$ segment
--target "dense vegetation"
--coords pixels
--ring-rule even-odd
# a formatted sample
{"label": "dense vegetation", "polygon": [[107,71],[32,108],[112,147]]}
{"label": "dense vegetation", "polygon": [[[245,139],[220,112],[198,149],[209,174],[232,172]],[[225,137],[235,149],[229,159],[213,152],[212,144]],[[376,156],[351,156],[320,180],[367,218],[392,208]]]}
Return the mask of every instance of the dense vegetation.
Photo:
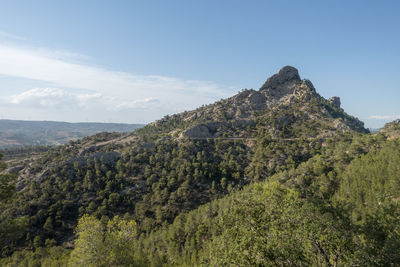
{"label": "dense vegetation", "polygon": [[[387,140],[383,134],[358,136],[344,135],[325,143],[313,157],[297,166],[293,165],[270,176],[263,182],[249,184],[240,190],[231,189],[230,194],[222,198],[213,200],[187,213],[181,213],[173,220],[156,227],[157,220],[138,223],[143,219],[135,214],[120,216],[104,216],[96,212],[82,216],[76,229],[75,248],[71,251],[66,244],[58,247],[50,235],[43,244],[35,240],[32,249],[14,253],[12,257],[4,259],[2,263],[26,265],[35,263],[40,264],[80,265],[87,264],[95,266],[158,265],[194,265],[215,266],[233,265],[248,266],[263,265],[295,266],[302,265],[345,266],[349,265],[374,266],[400,265],[400,241],[399,230],[400,214],[399,203],[400,195],[399,184],[400,140]],[[153,226],[153,230],[144,227],[148,222]],[[10,186],[6,192],[14,190]]]}

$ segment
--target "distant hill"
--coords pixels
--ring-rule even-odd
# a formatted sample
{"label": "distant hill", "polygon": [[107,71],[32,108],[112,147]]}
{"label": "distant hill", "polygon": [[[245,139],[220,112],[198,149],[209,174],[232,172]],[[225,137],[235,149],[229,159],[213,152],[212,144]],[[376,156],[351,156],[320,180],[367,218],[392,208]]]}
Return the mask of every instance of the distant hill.
{"label": "distant hill", "polygon": [[10,120],[0,120],[0,148],[6,148],[39,145],[58,145],[67,143],[67,142],[102,132],[130,132],[144,125],[138,124],[101,123],[73,123],[49,121],[32,121]]}

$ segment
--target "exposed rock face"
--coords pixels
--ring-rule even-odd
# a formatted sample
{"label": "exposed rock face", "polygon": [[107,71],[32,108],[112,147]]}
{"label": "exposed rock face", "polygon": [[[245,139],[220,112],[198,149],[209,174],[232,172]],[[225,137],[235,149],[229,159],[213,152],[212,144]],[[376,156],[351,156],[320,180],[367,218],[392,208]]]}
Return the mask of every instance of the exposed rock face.
{"label": "exposed rock face", "polygon": [[289,66],[286,66],[281,69],[280,69],[278,73],[274,75],[267,79],[267,80],[264,84],[260,89],[261,90],[267,89],[270,88],[276,88],[288,82],[298,82],[300,81],[300,77],[297,69],[293,67]]}
{"label": "exposed rock face", "polygon": [[266,108],[266,99],[264,95],[258,91],[252,90],[244,90],[238,94],[226,100],[227,101],[226,106],[227,104],[228,109],[234,109],[236,114],[242,118],[248,116],[248,111],[258,111],[262,110]]}
{"label": "exposed rock face", "polygon": [[345,132],[350,130],[350,127],[343,122],[342,120],[338,119],[337,118],[334,122],[333,126],[338,130],[344,133]]}
{"label": "exposed rock face", "polygon": [[250,93],[247,99],[246,100],[248,105],[254,109],[252,110],[262,110],[266,108],[266,100],[265,96],[261,93],[257,91],[253,91],[255,92]]}
{"label": "exposed rock face", "polygon": [[341,105],[340,97],[336,96],[330,98],[329,99],[328,101],[334,105],[338,107],[342,106]]}
{"label": "exposed rock face", "polygon": [[267,100],[267,105],[270,107],[280,100],[283,97],[292,94],[295,88],[301,81],[300,77],[296,68],[289,66],[285,66],[276,74],[267,79],[267,80],[261,88],[260,87],[260,91],[266,96]]}
{"label": "exposed rock face", "polygon": [[181,137],[196,138],[208,138],[212,137],[212,135],[209,129],[206,125],[202,124],[197,124],[199,125],[196,125],[183,132],[182,131]]}

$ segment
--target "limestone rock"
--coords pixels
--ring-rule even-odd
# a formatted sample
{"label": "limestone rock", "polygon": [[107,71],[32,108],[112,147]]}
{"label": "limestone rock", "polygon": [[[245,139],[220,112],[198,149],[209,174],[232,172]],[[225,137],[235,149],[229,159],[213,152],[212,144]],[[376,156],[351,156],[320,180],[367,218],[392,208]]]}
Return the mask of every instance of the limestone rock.
{"label": "limestone rock", "polygon": [[334,119],[333,125],[336,129],[344,133],[345,132],[349,131],[351,128],[347,125],[340,119],[336,119],[335,121]]}
{"label": "limestone rock", "polygon": [[300,82],[300,77],[297,69],[293,67],[289,66],[286,66],[281,69],[280,69],[278,73],[274,75],[267,79],[267,80],[264,84],[260,89],[260,90],[264,90],[270,88],[276,88],[288,82]]}
{"label": "limestone rock", "polygon": [[334,105],[340,108],[341,104],[340,97],[336,96],[332,97],[327,100]]}
{"label": "limestone rock", "polygon": [[267,100],[267,106],[270,107],[274,105],[284,97],[292,94],[297,86],[302,83],[300,77],[296,68],[289,66],[284,67],[276,74],[267,79],[263,86],[260,88],[260,92],[264,94]]}
{"label": "limestone rock", "polygon": [[255,91],[248,95],[247,102],[252,109],[255,110],[262,110],[266,108],[266,100],[265,96],[261,93],[257,91]]}
{"label": "limestone rock", "polygon": [[209,128],[204,124],[199,124],[197,125],[196,125],[183,132],[182,132],[181,136],[182,138],[186,137],[191,138],[211,138],[212,136],[212,135]]}

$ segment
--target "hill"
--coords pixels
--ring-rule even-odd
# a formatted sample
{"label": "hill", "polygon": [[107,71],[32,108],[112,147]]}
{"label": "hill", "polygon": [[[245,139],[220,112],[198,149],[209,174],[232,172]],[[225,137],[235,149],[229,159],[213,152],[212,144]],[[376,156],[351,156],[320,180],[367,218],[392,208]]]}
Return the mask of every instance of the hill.
{"label": "hill", "polygon": [[[103,246],[103,242],[115,242],[129,249],[127,261],[142,259],[144,265],[262,265],[347,264],[349,256],[356,262],[363,256],[353,254],[367,251],[360,243],[351,243],[367,232],[356,232],[370,222],[365,213],[359,212],[361,195],[373,199],[379,190],[369,190],[367,183],[355,198],[348,197],[348,190],[363,181],[353,174],[363,163],[356,160],[369,152],[372,158],[383,147],[389,147],[377,156],[383,165],[386,155],[394,152],[398,143],[389,144],[384,135],[370,135],[359,120],[345,113],[338,97],[323,99],[309,80],[301,80],[296,68],[287,66],[271,77],[258,90],[246,89],[231,97],[197,109],[166,117],[128,134],[102,133],[48,150],[15,168],[16,195],[3,208],[3,222],[25,218],[27,225],[25,230],[3,242],[3,255],[8,255],[17,248],[52,247],[63,255],[68,255],[68,248],[74,247],[72,259],[82,259],[91,254],[83,249],[94,245],[84,238],[89,229],[98,229],[99,246]],[[118,258],[111,252],[106,250],[95,257],[110,264]],[[112,239],[125,230],[132,234],[126,241]],[[357,208],[348,213],[342,205]],[[268,239],[269,228],[277,236]],[[102,255],[113,255],[117,258],[106,260]],[[330,225],[334,225],[333,231],[323,232]],[[262,230],[266,234],[261,239],[258,233]],[[373,204],[370,215],[378,209]],[[229,258],[229,262],[217,261]],[[395,167],[388,175],[396,172]]]}
{"label": "hill", "polygon": [[166,135],[193,138],[203,138],[230,137],[254,137],[258,135],[258,131],[262,130],[273,138],[281,138],[287,136],[309,138],[323,138],[335,135],[338,132],[354,131],[363,132],[368,132],[361,121],[345,113],[340,106],[340,100],[337,96],[327,100],[318,94],[309,80],[301,80],[297,70],[287,65],[276,74],[269,78],[259,90],[245,89],[233,97],[219,101],[213,104],[190,111],[166,117],[144,127],[143,132],[156,135]]}
{"label": "hill", "polygon": [[380,132],[385,134],[392,138],[396,138],[400,137],[400,119],[397,119],[392,122],[386,123],[384,127],[381,130],[380,128]]}
{"label": "hill", "polygon": [[102,132],[130,132],[144,125],[138,124],[129,124],[107,123],[74,123],[45,121],[32,121],[10,120],[0,120],[0,149],[5,148],[29,146],[36,146],[59,145],[67,143],[72,140],[75,140]]}

